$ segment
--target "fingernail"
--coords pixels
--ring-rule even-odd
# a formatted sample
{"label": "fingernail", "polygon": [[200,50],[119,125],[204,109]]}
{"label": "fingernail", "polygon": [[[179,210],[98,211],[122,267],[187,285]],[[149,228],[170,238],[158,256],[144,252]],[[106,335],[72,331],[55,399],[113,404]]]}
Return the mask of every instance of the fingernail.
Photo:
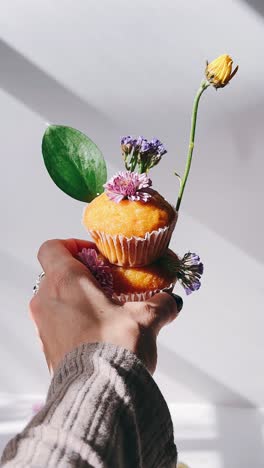
{"label": "fingernail", "polygon": [[183,306],[183,300],[180,296],[173,293],[172,294],[172,295],[177,305],[178,312],[180,312]]}

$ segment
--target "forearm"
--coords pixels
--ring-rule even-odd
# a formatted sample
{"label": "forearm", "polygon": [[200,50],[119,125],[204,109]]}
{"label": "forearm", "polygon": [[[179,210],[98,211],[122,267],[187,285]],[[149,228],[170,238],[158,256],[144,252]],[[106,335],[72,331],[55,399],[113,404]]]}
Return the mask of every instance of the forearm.
{"label": "forearm", "polygon": [[23,432],[10,442],[3,453],[2,462],[6,468],[15,466],[24,467],[78,467],[85,463],[92,467],[152,467],[176,467],[176,450],[173,440],[172,423],[167,406],[158,388],[147,370],[134,354],[124,349],[105,344],[91,344],[81,346],[68,354],[54,375],[49,391],[46,404],[42,410],[36,415]]}

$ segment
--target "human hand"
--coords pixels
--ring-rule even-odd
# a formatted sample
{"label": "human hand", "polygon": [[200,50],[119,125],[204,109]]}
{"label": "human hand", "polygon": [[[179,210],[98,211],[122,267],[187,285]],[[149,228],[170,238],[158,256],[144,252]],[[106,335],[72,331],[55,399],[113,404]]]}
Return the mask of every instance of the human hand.
{"label": "human hand", "polygon": [[[31,316],[36,326],[50,372],[54,371],[67,352],[84,343],[105,342],[126,348],[136,354],[144,363],[150,372],[154,372],[157,362],[157,352],[156,339],[159,332],[163,326],[175,319],[179,311],[174,298],[168,293],[158,293],[146,302],[130,302],[120,305],[106,297],[99,284],[84,265],[75,258],[82,248],[95,248],[95,245],[90,242],[72,239],[67,240],[48,240],[39,249],[38,258],[45,272],[45,276],[41,281],[38,292],[32,299],[29,306]],[[181,300],[177,303],[181,304]]]}

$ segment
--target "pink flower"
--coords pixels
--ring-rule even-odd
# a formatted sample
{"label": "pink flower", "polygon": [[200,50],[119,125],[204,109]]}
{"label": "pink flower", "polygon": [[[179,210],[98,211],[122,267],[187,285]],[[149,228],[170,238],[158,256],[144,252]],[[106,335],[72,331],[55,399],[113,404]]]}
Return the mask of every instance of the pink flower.
{"label": "pink flower", "polygon": [[32,411],[34,415],[36,414],[40,411],[41,411],[45,404],[44,402],[40,403],[39,401],[38,403],[34,403],[32,407]]}
{"label": "pink flower", "polygon": [[113,291],[113,278],[110,266],[106,264],[102,258],[100,258],[96,250],[91,248],[89,249],[83,248],[81,252],[78,253],[78,257],[81,262],[87,267],[99,283],[106,294],[110,297],[112,297]]}
{"label": "pink flower", "polygon": [[152,182],[145,173],[139,174],[135,172],[125,171],[127,172],[120,171],[109,180],[104,186],[106,193],[109,198],[117,203],[124,199],[128,199],[132,201],[140,201],[147,202],[151,198],[151,194],[147,190],[152,184]]}

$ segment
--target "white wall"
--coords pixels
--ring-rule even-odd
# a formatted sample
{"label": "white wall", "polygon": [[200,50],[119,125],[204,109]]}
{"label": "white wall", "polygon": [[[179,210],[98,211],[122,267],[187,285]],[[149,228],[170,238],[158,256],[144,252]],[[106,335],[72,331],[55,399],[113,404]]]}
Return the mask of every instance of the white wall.
{"label": "white wall", "polygon": [[[67,197],[55,187],[45,170],[41,157],[40,142],[47,122],[70,124],[86,132],[102,149],[111,166],[110,173],[120,166],[119,135],[133,133],[159,137],[170,150],[153,174],[154,185],[172,201],[176,198],[177,182],[173,174],[174,169],[183,170],[187,145],[192,98],[202,76],[205,60],[226,52],[232,54],[240,69],[233,82],[222,91],[208,90],[201,104],[192,172],[172,245],[180,255],[190,249],[198,252],[204,260],[205,268],[202,290],[185,300],[184,308],[176,322],[162,332],[160,339],[160,361],[156,379],[172,409],[176,437],[183,460],[195,467],[228,468],[261,467],[263,456],[263,417],[259,408],[264,405],[263,342],[263,207],[263,74],[264,11],[261,2],[200,0],[195,2],[168,0],[101,1],[63,0],[56,1],[2,0],[0,8],[0,55],[1,63],[0,84],[1,192],[0,303],[1,307],[0,330],[1,353],[0,370],[0,431],[2,435],[15,430],[9,419],[15,418],[19,426],[30,414],[32,403],[45,394],[49,377],[25,309],[39,268],[36,259],[37,248],[44,239],[55,237],[86,237],[80,223],[82,204]],[[208,418],[200,409],[211,412],[209,436],[203,437]],[[17,417],[17,407],[26,400],[27,413]]]}

